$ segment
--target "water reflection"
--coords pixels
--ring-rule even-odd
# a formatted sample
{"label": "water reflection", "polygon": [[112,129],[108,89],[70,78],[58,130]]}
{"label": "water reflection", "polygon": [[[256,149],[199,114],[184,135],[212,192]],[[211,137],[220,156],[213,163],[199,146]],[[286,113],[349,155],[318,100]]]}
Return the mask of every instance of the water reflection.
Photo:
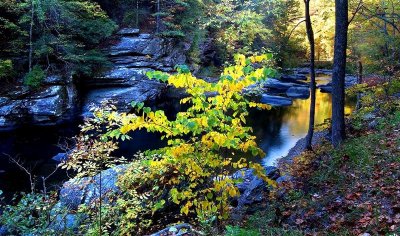
{"label": "water reflection", "polygon": [[[265,165],[274,165],[277,159],[288,154],[289,149],[294,146],[298,140],[306,136],[308,128],[310,99],[302,100],[299,99],[294,101],[292,106],[283,108],[274,108],[269,111],[253,111],[251,115],[250,124],[253,126],[256,137],[257,135],[259,146],[267,153],[262,163]],[[316,98],[316,105],[315,124],[322,124],[326,119],[331,117],[332,108],[331,105],[331,94],[322,93],[317,89]],[[354,102],[348,101],[345,107],[345,113],[350,114],[354,106]]]}
{"label": "water reflection", "polygon": [[[48,172],[53,170],[55,163],[49,159],[62,150],[56,145],[66,138],[71,137],[78,133],[78,123],[72,122],[61,126],[53,127],[42,127],[24,128],[12,132],[0,133],[0,189],[6,192],[11,192],[29,189],[29,185],[26,177],[23,172],[14,165],[10,164],[5,153],[15,157],[21,158],[29,166],[35,166],[35,173],[38,177],[44,172]],[[309,109],[310,99],[305,100],[295,100],[292,106],[284,108],[277,108],[267,111],[261,111],[255,110],[251,111],[248,124],[252,126],[260,147],[267,153],[263,161],[263,165],[273,165],[276,160],[281,157],[286,155],[291,147],[293,147],[298,140],[306,135],[309,121]],[[159,135],[142,131],[139,131],[134,134],[134,139],[130,142],[126,142],[122,144],[117,154],[130,157],[139,150],[144,150],[158,148],[165,145],[165,141],[161,141]],[[317,89],[316,116],[316,124],[321,124],[326,119],[331,116],[331,98],[330,94],[321,93]],[[179,103],[172,100],[160,105],[157,108],[166,110],[168,115],[173,117],[176,112],[183,109]],[[350,113],[355,103],[353,102],[348,102],[345,109],[346,113]],[[326,77],[321,77],[320,84],[326,82]]]}

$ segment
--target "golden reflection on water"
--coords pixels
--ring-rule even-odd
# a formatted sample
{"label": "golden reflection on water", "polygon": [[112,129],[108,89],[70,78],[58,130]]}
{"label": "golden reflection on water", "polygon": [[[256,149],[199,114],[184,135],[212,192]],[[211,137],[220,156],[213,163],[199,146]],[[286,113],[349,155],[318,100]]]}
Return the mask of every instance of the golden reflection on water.
{"label": "golden reflection on water", "polygon": [[[293,101],[293,104],[283,116],[283,122],[287,123],[289,128],[292,135],[301,135],[308,131],[309,115],[310,99],[304,100],[298,99]],[[331,98],[330,94],[320,92],[318,88],[316,95],[316,102],[315,123],[316,125],[324,123],[326,119],[330,118],[332,113]],[[345,107],[345,114],[350,114],[355,106],[347,104]]]}
{"label": "golden reflection on water", "polygon": [[[306,136],[308,128],[309,118],[310,99],[295,99],[292,106],[280,108],[274,108],[270,111],[264,114],[259,114],[252,120],[255,133],[258,139],[259,146],[263,149],[266,154],[262,162],[266,166],[275,164],[277,159],[287,155],[288,151],[295,145],[298,140]],[[331,101],[331,94],[325,93],[321,93],[319,89],[316,90],[316,103],[315,124],[316,126],[323,123],[327,119],[331,117],[332,110]],[[355,106],[355,102],[350,99],[346,101],[345,110],[345,114],[350,114]],[[317,77],[317,83],[323,84],[328,82],[330,78],[326,76],[324,77]]]}

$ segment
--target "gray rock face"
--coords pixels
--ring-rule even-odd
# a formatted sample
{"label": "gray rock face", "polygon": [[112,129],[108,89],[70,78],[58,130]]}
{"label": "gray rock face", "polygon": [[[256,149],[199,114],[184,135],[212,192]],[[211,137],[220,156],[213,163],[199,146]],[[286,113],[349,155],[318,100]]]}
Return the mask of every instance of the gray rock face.
{"label": "gray rock face", "polygon": [[135,35],[139,34],[140,30],[136,28],[124,28],[120,30],[119,30],[117,34],[120,35],[127,36],[131,35]]}
{"label": "gray rock face", "polygon": [[[236,172],[233,176],[234,179],[242,179],[242,182],[236,185],[240,192],[240,196],[236,199],[237,205],[232,212],[232,218],[235,220],[240,221],[243,217],[247,210],[250,205],[261,202],[266,200],[268,191],[268,187],[267,183],[255,175],[251,169],[244,169]],[[264,167],[266,176],[273,180],[279,179],[280,175],[279,169],[273,166]]]}
{"label": "gray rock face", "polygon": [[43,82],[43,84],[48,85],[59,85],[66,84],[67,81],[61,76],[57,75],[53,75],[46,77]]}
{"label": "gray rock face", "polygon": [[170,226],[164,229],[150,235],[151,236],[163,236],[168,235],[181,236],[185,236],[198,235],[193,232],[193,228],[190,224],[184,223],[180,224],[178,224],[176,225]]}
{"label": "gray rock face", "polygon": [[303,74],[294,74],[290,75],[283,75],[281,76],[281,80],[289,81],[292,82],[300,80],[307,80],[307,77]]}
{"label": "gray rock face", "polygon": [[321,85],[317,86],[320,90],[321,92],[326,93],[332,93],[333,88],[332,87],[331,83],[325,85]]}
{"label": "gray rock face", "polygon": [[[345,78],[345,88],[348,88],[353,86],[357,84],[357,78],[355,76],[347,75]],[[333,88],[332,87],[332,82],[329,82],[329,83],[321,85],[318,85],[317,88],[319,88],[321,92],[328,93],[332,93]]]}
{"label": "gray rock face", "polygon": [[[7,130],[12,129],[20,125],[28,124],[39,125],[52,125],[61,122],[72,114],[76,104],[76,90],[73,84],[68,84],[64,85],[49,85],[42,90],[31,93],[27,93],[22,90],[20,91],[16,90],[15,93],[11,93],[8,97],[0,97],[0,130]],[[57,76],[53,76],[47,81],[57,83],[65,83]]]}
{"label": "gray rock face", "polygon": [[132,87],[115,87],[95,89],[90,91],[85,99],[85,102],[83,106],[83,116],[87,117],[91,116],[90,108],[94,106],[99,106],[105,100],[111,100],[115,102],[117,107],[119,111],[128,112],[131,108],[130,102],[134,101],[139,102],[143,102],[155,100],[160,94],[160,93],[166,89],[166,85],[157,81],[147,80],[140,80],[133,84],[132,83]]}
{"label": "gray rock face", "polygon": [[122,175],[126,171],[127,167],[126,165],[120,165],[103,171],[97,175],[92,178],[87,177],[79,179],[72,179],[65,183],[64,183],[62,188],[60,192],[59,207],[64,207],[70,210],[74,210],[78,209],[79,205],[84,204],[89,205],[95,200],[99,198],[100,194],[100,175],[102,183],[101,186],[101,191],[104,202],[108,199],[107,195],[115,195],[120,191],[117,185],[118,176]]}
{"label": "gray rock face", "polygon": [[100,105],[103,100],[115,100],[117,107],[120,111],[129,111],[131,101],[144,102],[152,102],[165,92],[166,86],[160,82],[148,79],[146,75],[147,71],[158,70],[168,72],[172,72],[175,65],[186,63],[186,58],[185,53],[190,47],[183,43],[176,44],[172,40],[160,38],[149,34],[140,34],[134,29],[122,29],[118,34],[121,36],[117,44],[109,48],[109,57],[114,66],[111,69],[102,73],[94,78],[86,81],[86,86],[90,89],[84,101],[82,115],[86,117],[91,115],[90,111],[90,107]]}
{"label": "gray rock face", "polygon": [[68,156],[68,154],[66,153],[58,153],[58,154],[52,157],[52,161],[53,160],[57,162],[62,162],[67,160]]}
{"label": "gray rock face", "polygon": [[286,95],[291,98],[296,98],[305,99],[309,98],[310,94],[309,88],[305,87],[291,87],[286,91]]}
{"label": "gray rock face", "polygon": [[165,52],[164,39],[159,38],[127,37],[122,37],[119,43],[111,48],[110,56],[133,55],[147,55],[157,59],[162,56]]}
{"label": "gray rock face", "polygon": [[292,105],[292,99],[280,96],[275,96],[266,94],[262,94],[260,102],[266,104],[268,104],[272,106],[278,107],[283,106],[288,106]]}
{"label": "gray rock face", "polygon": [[288,82],[280,81],[280,80],[269,78],[271,79],[267,79],[264,83],[264,88],[269,88],[267,89],[279,92],[286,92],[289,88],[294,87],[307,87],[307,85],[305,84],[299,84]]}

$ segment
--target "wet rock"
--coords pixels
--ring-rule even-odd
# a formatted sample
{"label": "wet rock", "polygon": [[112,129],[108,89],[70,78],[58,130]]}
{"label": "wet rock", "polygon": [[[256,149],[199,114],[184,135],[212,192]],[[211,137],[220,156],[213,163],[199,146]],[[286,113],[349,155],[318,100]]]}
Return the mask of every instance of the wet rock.
{"label": "wet rock", "polygon": [[46,85],[61,85],[66,84],[66,83],[65,79],[61,76],[57,75],[50,75],[52,76],[48,76],[44,79],[43,84]]}
{"label": "wet rock", "polygon": [[57,162],[62,162],[67,160],[68,158],[68,154],[66,153],[58,153],[58,154],[51,158],[53,160]]}
{"label": "wet rock", "polygon": [[193,228],[190,224],[184,223],[180,224],[174,225],[166,228],[157,232],[157,233],[152,234],[149,236],[163,236],[167,235],[182,236],[186,236],[195,235],[193,229]]}
{"label": "wet rock", "polygon": [[26,124],[37,125],[53,125],[61,122],[65,119],[69,119],[76,105],[76,91],[74,86],[71,84],[69,85],[60,85],[46,86],[43,90],[23,95],[25,96],[18,96],[2,97],[0,100],[0,129],[12,129],[20,125]]}
{"label": "wet rock", "polygon": [[120,30],[116,33],[119,35],[127,36],[138,35],[140,31],[138,28],[124,28]]}
{"label": "wet rock", "polygon": [[49,228],[58,232],[74,231],[78,229],[80,225],[81,219],[77,214],[56,214],[58,215],[54,216],[53,215],[54,219],[49,227]]}
{"label": "wet rock", "polygon": [[0,226],[0,236],[4,236],[11,235],[7,228],[4,226]]}
{"label": "wet rock", "polygon": [[152,38],[152,37],[148,38],[138,37],[122,37],[119,43],[111,48],[110,54],[111,56],[134,55],[142,55],[146,56],[147,55],[153,58],[158,58],[164,55],[166,49],[164,46],[164,40],[160,38],[156,37]]}
{"label": "wet rock", "polygon": [[305,99],[309,98],[310,94],[309,88],[307,87],[291,87],[286,91],[286,95],[291,98],[298,98]]}
{"label": "wet rock", "polygon": [[131,108],[130,102],[134,101],[139,102],[152,102],[156,100],[166,88],[166,85],[157,81],[151,80],[140,80],[133,84],[132,83],[132,87],[113,87],[97,89],[91,90],[87,95],[82,109],[82,113],[83,117],[88,117],[92,115],[90,111],[91,107],[96,106],[100,106],[103,100],[109,100],[114,101],[116,106],[119,111],[128,112]]}
{"label": "wet rock", "polygon": [[149,39],[153,36],[152,35],[147,33],[142,33],[144,34],[140,34],[139,37],[141,39]]}
{"label": "wet rock", "polygon": [[291,75],[283,75],[281,76],[281,80],[283,80],[293,82],[300,80],[304,81],[308,79],[307,78],[304,74],[293,74]]}
{"label": "wet rock", "polygon": [[[238,171],[231,176],[235,179],[240,179],[244,180],[236,185],[241,193],[240,197],[238,199],[238,206],[242,206],[252,204],[261,201],[264,197],[265,192],[268,188],[267,183],[255,175],[253,169],[244,169]],[[274,181],[280,177],[280,173],[278,168],[273,166],[264,167],[266,176]]]}
{"label": "wet rock", "polygon": [[186,54],[182,52],[188,49],[185,49],[183,45],[179,46],[181,47],[175,47],[172,51],[168,53],[168,55],[161,60],[161,63],[165,66],[174,68],[176,65],[184,64],[185,63],[187,59],[185,55]]}
{"label": "wet rock", "polygon": [[93,87],[98,87],[127,86],[131,86],[135,84],[137,80],[147,80],[146,73],[152,69],[146,68],[135,68],[117,67],[94,78],[88,81],[87,80],[87,85]]}
{"label": "wet rock", "polygon": [[371,113],[368,113],[364,115],[363,116],[363,120],[367,121],[371,121],[376,119],[376,114],[372,113],[374,112],[369,112]]}
{"label": "wet rock", "polygon": [[265,168],[264,166],[265,172],[265,173],[269,179],[275,180],[280,177],[280,172],[278,168],[274,166],[266,166]]}
{"label": "wet rock", "polygon": [[270,78],[265,81],[263,85],[264,87],[265,88],[266,88],[282,92],[286,92],[289,88],[295,86],[295,84],[286,82],[283,82],[279,80]]}
{"label": "wet rock", "polygon": [[[242,181],[236,185],[240,192],[240,196],[233,201],[232,204],[234,208],[232,212],[232,219],[236,221],[242,220],[245,214],[253,209],[254,204],[262,202],[267,200],[268,187],[267,183],[255,175],[253,169],[244,169],[240,170],[233,174],[232,178],[237,179],[241,179]],[[279,178],[280,174],[279,169],[273,166],[264,167],[265,173],[270,179],[274,180]]]}
{"label": "wet rock", "polygon": [[43,123],[43,122],[47,123],[59,117],[61,117],[64,111],[64,103],[66,100],[66,94],[65,87],[61,86],[53,86],[40,93],[35,95],[25,101],[26,103],[25,107],[26,107],[28,113],[35,122],[36,123]]}
{"label": "wet rock", "polygon": [[260,102],[265,104],[269,104],[269,105],[277,107],[284,106],[288,106],[292,105],[292,99],[280,96],[275,96],[267,94],[262,94]]}
{"label": "wet rock", "polygon": [[277,179],[276,180],[277,183],[280,184],[287,182],[291,182],[293,179],[293,177],[288,175],[284,175],[282,176]]}
{"label": "wet rock", "polygon": [[70,180],[64,184],[60,191],[59,207],[68,209],[69,210],[77,210],[80,204],[84,204],[88,206],[95,200],[99,198],[100,194],[100,175],[101,177],[101,191],[103,200],[106,202],[108,201],[108,196],[112,196],[118,194],[120,190],[117,186],[118,177],[126,171],[128,165],[120,165],[115,167],[105,170],[92,178],[87,177],[79,179],[75,178]]}
{"label": "wet rock", "polygon": [[182,43],[177,43],[170,39],[161,38],[148,34],[141,34],[130,32],[134,29],[122,29],[127,32],[119,32],[121,36],[117,44],[109,48],[109,57],[113,65],[110,70],[102,73],[94,78],[89,79],[84,82],[89,91],[84,101],[83,108],[83,117],[90,116],[90,107],[95,106],[99,106],[103,100],[111,100],[115,101],[119,111],[129,111],[131,108],[130,104],[132,101],[143,102],[153,102],[165,91],[166,85],[155,80],[149,80],[145,74],[149,71],[158,70],[166,72],[170,72],[174,71],[174,66],[178,64],[184,64],[186,60],[185,52],[190,49],[190,44]]}
{"label": "wet rock", "polygon": [[317,88],[319,88],[321,92],[326,93],[332,93],[333,88],[332,87],[331,83],[329,83],[325,85],[318,85]]}
{"label": "wet rock", "polygon": [[373,120],[369,123],[368,124],[368,128],[371,129],[376,129],[378,126],[378,121],[377,120]]}

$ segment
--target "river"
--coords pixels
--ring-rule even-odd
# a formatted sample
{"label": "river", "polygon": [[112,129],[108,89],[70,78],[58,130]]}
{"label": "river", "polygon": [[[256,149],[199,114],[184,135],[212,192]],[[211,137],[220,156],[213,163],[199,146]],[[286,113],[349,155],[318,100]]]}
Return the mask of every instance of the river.
{"label": "river", "polygon": [[[71,142],[71,138],[79,132],[78,126],[81,121],[75,121],[55,127],[26,127],[10,132],[4,132],[0,133],[0,189],[7,193],[11,193],[29,189],[29,180],[28,175],[17,166],[9,161],[9,155],[23,162],[25,167],[31,170],[37,176],[44,176],[53,171],[56,164],[51,158],[57,154],[64,151],[59,147]],[[273,108],[267,111],[261,111],[255,110],[250,112],[250,116],[248,124],[252,126],[260,147],[265,151],[266,155],[262,160],[262,164],[266,166],[274,165],[277,159],[286,155],[299,139],[303,138],[307,133],[309,118],[309,109],[310,99],[296,99],[290,107]],[[134,135],[134,141],[122,144],[119,153],[127,158],[139,150],[145,150],[160,147],[164,145],[157,135],[143,132],[136,132]],[[317,90],[316,103],[316,124],[321,124],[331,116],[331,95]],[[66,175],[65,172],[59,171],[53,178],[53,189],[57,189],[57,186]],[[351,112],[355,103],[351,101],[347,101],[345,109],[346,114]],[[176,108],[176,104],[164,104],[163,109],[169,109],[171,113]],[[320,83],[326,83],[327,77],[321,76],[317,78]]]}

